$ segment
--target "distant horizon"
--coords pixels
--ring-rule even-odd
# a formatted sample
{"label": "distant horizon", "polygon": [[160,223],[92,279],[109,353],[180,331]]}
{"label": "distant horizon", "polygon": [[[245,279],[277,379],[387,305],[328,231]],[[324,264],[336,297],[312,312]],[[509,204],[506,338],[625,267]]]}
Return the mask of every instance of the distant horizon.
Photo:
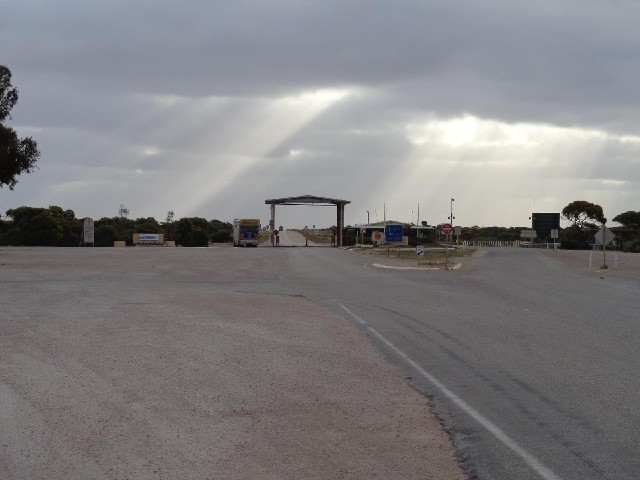
{"label": "distant horizon", "polygon": [[[284,222],[278,220],[282,217],[277,214],[276,219],[276,228],[281,225],[284,229],[299,230],[315,228],[319,230],[330,229],[335,226],[335,222],[327,226],[318,226],[321,224],[306,224],[298,226],[288,225]],[[529,224],[511,225],[495,225],[462,224],[454,222],[453,226],[459,226],[463,228],[470,228],[474,227],[483,228],[503,228],[507,229],[514,228],[531,229],[531,221],[529,218]],[[99,221],[103,218],[113,219],[118,217],[117,213],[110,216],[81,216],[72,208],[67,208],[57,205],[64,210],[73,210],[76,219],[81,220],[85,218],[90,218],[95,221]],[[384,220],[380,220],[376,222],[372,221],[368,223],[345,223],[345,228],[363,228],[367,226],[380,226],[384,225]],[[160,224],[166,224],[166,213],[164,218],[160,218],[149,216],[138,216],[130,214],[126,218],[133,221],[146,218],[153,218]],[[390,218],[386,220],[386,224],[398,224],[414,226],[420,226],[420,224]],[[560,214],[561,229],[570,227],[570,222],[562,217],[561,212],[531,212],[534,213],[556,213]],[[234,219],[227,219],[213,216],[215,217],[199,217],[211,221],[219,221],[232,224]],[[270,219],[265,220],[256,216],[245,216],[240,218],[259,218],[261,223],[261,228],[269,225]],[[429,227],[439,226],[443,224],[450,223],[449,220],[445,220],[437,223],[428,223]],[[191,218],[200,216],[174,216],[172,223],[174,223],[182,218]],[[6,210],[0,213],[0,220],[7,220]],[[49,206],[43,207],[36,207],[28,205],[23,205],[14,208],[26,207],[31,208],[49,208]],[[612,221],[610,221],[606,224],[616,229],[616,225],[611,225]],[[620,226],[617,222],[613,222]]]}

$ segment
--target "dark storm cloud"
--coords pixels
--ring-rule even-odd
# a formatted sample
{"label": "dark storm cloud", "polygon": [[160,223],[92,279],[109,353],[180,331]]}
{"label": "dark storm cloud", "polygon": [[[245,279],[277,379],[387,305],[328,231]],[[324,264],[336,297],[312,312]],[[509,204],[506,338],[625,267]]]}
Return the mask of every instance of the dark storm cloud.
{"label": "dark storm cloud", "polygon": [[635,133],[639,129],[634,115],[640,105],[638,57],[640,34],[633,21],[640,16],[640,6],[634,2],[539,2],[528,4],[493,1],[426,1],[270,2],[241,0],[230,2],[39,2],[27,1],[11,3],[12,14],[3,22],[2,44],[8,46],[10,63],[18,72],[25,71],[41,81],[40,87],[54,98],[54,88],[109,92],[128,103],[127,94],[140,92],[192,96],[272,96],[324,86],[363,86],[383,89],[399,108],[436,111],[446,116],[467,113],[510,121],[531,121],[573,125],[590,125]]}
{"label": "dark storm cloud", "polygon": [[[49,4],[28,1],[14,2],[12,21],[4,23],[3,43],[21,49],[15,63],[26,69],[66,76],[79,87],[86,81],[106,87],[186,95],[270,95],[322,85],[362,85],[418,89],[422,87],[463,87],[492,96],[528,97],[532,103],[551,99],[595,103],[603,101],[593,94],[611,89],[609,97],[619,106],[633,91],[620,92],[638,80],[637,57],[639,35],[633,24],[640,10],[635,2],[601,2],[516,4],[496,1],[404,2],[349,1],[345,2],[237,1],[229,2],[57,2]],[[31,29],[26,45],[18,29]]]}

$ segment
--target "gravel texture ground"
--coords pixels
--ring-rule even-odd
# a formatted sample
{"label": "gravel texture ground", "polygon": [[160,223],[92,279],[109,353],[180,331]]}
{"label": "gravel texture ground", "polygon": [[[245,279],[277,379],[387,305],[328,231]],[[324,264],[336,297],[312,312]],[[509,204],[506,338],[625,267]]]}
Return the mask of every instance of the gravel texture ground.
{"label": "gravel texture ground", "polygon": [[[573,251],[567,250],[561,250],[557,252],[550,250],[543,252],[548,256],[566,265],[575,271],[586,275],[597,276],[603,279],[609,279],[618,282],[629,282],[640,283],[640,254],[614,251],[608,251],[603,254],[602,250],[598,251],[593,251],[577,250]],[[606,265],[607,269],[601,268]]]}
{"label": "gravel texture ground", "polygon": [[96,249],[0,248],[0,479],[32,479],[465,479],[448,438],[430,411],[427,400],[408,386],[386,363],[354,325],[300,297],[238,293],[225,285],[269,276],[270,264],[245,265],[227,249]]}

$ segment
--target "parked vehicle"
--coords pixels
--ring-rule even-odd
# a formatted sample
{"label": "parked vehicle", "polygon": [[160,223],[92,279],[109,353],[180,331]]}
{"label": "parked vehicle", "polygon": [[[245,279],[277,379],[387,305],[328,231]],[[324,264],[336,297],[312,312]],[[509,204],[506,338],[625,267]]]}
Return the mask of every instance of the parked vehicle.
{"label": "parked vehicle", "polygon": [[240,246],[250,246],[257,247],[259,242],[260,220],[258,219],[235,219],[233,223],[233,245],[237,247]]}

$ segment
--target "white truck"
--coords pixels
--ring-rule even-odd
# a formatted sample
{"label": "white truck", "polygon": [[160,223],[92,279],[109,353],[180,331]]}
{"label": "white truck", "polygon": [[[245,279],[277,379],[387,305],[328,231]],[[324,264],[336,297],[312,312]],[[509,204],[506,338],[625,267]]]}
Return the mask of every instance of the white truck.
{"label": "white truck", "polygon": [[250,246],[257,247],[259,242],[260,223],[260,219],[234,219],[233,224],[233,245],[237,247],[242,246]]}

